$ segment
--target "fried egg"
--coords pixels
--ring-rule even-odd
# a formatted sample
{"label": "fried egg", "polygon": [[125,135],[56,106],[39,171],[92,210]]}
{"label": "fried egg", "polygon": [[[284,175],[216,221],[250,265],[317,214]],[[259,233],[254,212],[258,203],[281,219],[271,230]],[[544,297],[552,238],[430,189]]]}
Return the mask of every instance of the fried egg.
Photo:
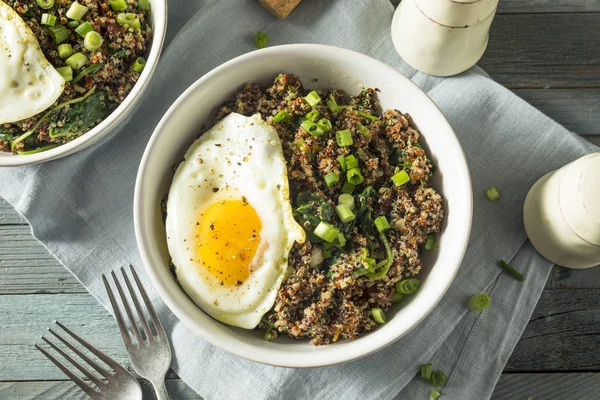
{"label": "fried egg", "polygon": [[49,108],[59,97],[63,92],[65,83],[64,79],[48,61],[45,57],[34,34],[14,9],[0,0],[0,124],[16,122],[33,116]]}
{"label": "fried egg", "polygon": [[203,310],[214,318],[227,324],[248,329],[255,328],[265,313],[272,308],[288,267],[288,255],[295,241],[301,243],[305,240],[304,230],[294,219],[290,202],[286,165],[280,140],[274,128],[266,124],[259,115],[248,117],[233,113],[227,116],[192,144],[175,174],[168,194],[166,228],[168,247],[180,284],[192,300]]}

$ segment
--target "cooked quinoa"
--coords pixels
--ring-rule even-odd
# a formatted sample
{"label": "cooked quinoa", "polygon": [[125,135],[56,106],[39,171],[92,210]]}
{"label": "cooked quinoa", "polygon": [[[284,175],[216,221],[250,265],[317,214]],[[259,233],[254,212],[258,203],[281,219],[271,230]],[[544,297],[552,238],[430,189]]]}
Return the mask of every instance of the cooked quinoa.
{"label": "cooked quinoa", "polygon": [[[418,143],[419,133],[410,123],[410,116],[397,110],[380,111],[376,96],[377,89],[368,88],[352,98],[340,90],[317,90],[320,102],[312,107],[305,98],[311,91],[305,89],[298,77],[290,74],[279,74],[270,87],[264,89],[253,83],[244,85],[230,101],[219,109],[217,120],[233,112],[248,116],[258,113],[277,130],[282,142],[284,155],[287,162],[291,200],[296,220],[306,231],[308,239],[303,245],[296,243],[289,256],[289,269],[274,306],[264,317],[259,327],[266,331],[265,338],[272,340],[282,333],[296,339],[309,339],[313,345],[329,344],[341,339],[353,339],[376,328],[378,324],[373,317],[373,308],[381,308],[385,313],[391,305],[397,282],[417,276],[421,268],[421,251],[426,240],[439,230],[443,215],[442,196],[430,186],[433,167],[424,150]],[[335,211],[347,174],[339,157],[355,155],[363,181],[353,188],[355,221],[343,224]],[[313,233],[320,221],[325,221],[339,231],[339,237],[332,244],[320,239]],[[318,122],[324,118],[330,121],[332,128],[320,136],[314,136],[301,126],[308,118]],[[349,130],[353,139],[351,146],[341,147],[336,140],[336,131]],[[385,216],[391,228],[379,233],[373,221],[380,216]],[[391,177],[404,170],[411,181],[397,186]],[[338,183],[327,185],[324,177],[334,173],[340,178]],[[386,241],[392,254],[386,252]]]}
{"label": "cooked quinoa", "polygon": [[[88,22],[96,32],[100,33],[103,39],[101,47],[94,51],[87,50],[84,46],[84,40],[73,28],[69,28],[69,37],[59,44],[71,44],[74,53],[83,53],[87,58],[87,64],[79,70],[73,70],[73,82],[66,82],[64,92],[50,108],[30,118],[13,123],[0,125],[0,151],[27,152],[35,152],[68,142],[84,134],[103,120],[124,100],[139,78],[140,73],[130,68],[137,58],[144,55],[151,42],[152,31],[149,25],[150,11],[137,0],[126,0],[126,10],[112,11],[109,0],[77,0],[82,5],[89,8],[80,23]],[[56,0],[50,9],[41,9],[35,0],[5,0],[22,18],[32,31],[48,61],[56,68],[64,67],[66,59],[59,58],[58,47],[47,26],[41,25],[42,14],[46,13],[57,17],[56,25],[66,25],[70,20],[65,16],[74,0]],[[134,13],[140,20],[140,29],[117,23],[117,15],[121,13]],[[42,120],[43,116],[59,105],[74,99],[83,99],[81,101],[52,112]],[[35,127],[36,129],[31,135],[15,144],[11,151],[11,142]],[[87,68],[89,72],[76,83],[74,79]]]}

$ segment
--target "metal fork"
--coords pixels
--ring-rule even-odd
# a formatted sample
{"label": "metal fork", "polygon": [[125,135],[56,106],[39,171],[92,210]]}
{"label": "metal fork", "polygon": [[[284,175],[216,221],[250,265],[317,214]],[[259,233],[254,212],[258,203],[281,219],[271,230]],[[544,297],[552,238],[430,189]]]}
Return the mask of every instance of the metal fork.
{"label": "metal fork", "polygon": [[121,271],[124,281],[137,312],[138,320],[134,317],[128,300],[114,271],[111,274],[120,297],[122,305],[128,317],[130,325],[136,340],[134,343],[119,308],[105,274],[102,278],[118,323],[132,366],[137,373],[151,382],[154,387],[158,400],[168,400],[168,395],[165,386],[165,376],[171,362],[171,351],[165,331],[144,289],[134,268],[130,264],[130,270],[139,292],[150,316],[150,320],[147,320],[126,272],[122,266]]}
{"label": "metal fork", "polygon": [[69,341],[65,339],[50,328],[47,329],[53,336],[61,342],[102,376],[104,379],[99,379],[93,372],[83,366],[71,356],[53,343],[43,336],[40,338],[44,341],[53,349],[88,378],[92,382],[96,385],[97,389],[87,383],[56,358],[43,348],[36,343],[33,345],[51,361],[88,395],[92,399],[106,400],[123,399],[142,399],[142,391],[139,382],[125,369],[113,360],[56,320],[55,322],[60,328],[101,360],[112,369],[114,373],[109,372],[103,367],[99,365]]}

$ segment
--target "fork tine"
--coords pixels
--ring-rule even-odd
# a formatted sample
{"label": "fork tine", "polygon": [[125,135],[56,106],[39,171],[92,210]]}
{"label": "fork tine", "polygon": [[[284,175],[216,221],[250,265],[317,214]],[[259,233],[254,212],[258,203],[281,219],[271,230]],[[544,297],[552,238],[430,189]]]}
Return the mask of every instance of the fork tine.
{"label": "fork tine", "polygon": [[77,361],[49,340],[42,336],[42,339],[56,351],[60,354],[70,363],[74,366],[89,379],[93,382],[99,387],[105,386],[103,385],[105,384],[101,381],[92,373],[85,368]]}
{"label": "fork tine", "polygon": [[138,315],[138,317],[142,324],[147,338],[149,340],[154,336],[151,331],[148,324],[147,320],[142,310],[139,302],[138,297],[130,283],[129,279],[124,268],[121,266],[121,271],[127,287],[129,291],[130,295],[132,299]]}
{"label": "fork tine", "polygon": [[135,270],[131,264],[130,269],[139,291],[148,310],[151,317],[156,330],[156,334],[166,339],[166,334],[163,327],[151,302]]}
{"label": "fork tine", "polygon": [[128,301],[123,291],[115,273],[111,270],[111,274],[113,278],[114,282],[116,286],[127,315],[131,324],[133,332],[140,346],[143,342],[138,326],[134,318]]}
{"label": "fork tine", "polygon": [[[76,354],[93,368],[107,379],[111,379],[113,377],[104,368],[99,365],[76,347],[68,341],[49,328],[48,331],[53,335]],[[97,354],[94,350],[99,351],[92,346],[84,341],[80,342],[83,346],[93,353],[97,355]],[[66,333],[71,333],[70,331]]]}
{"label": "fork tine", "polygon": [[89,396],[93,399],[99,399],[99,395],[91,386],[86,383],[79,377],[75,374],[61,362],[38,345],[39,344],[34,343],[34,347],[44,354],[50,361],[64,373],[76,384]]}
{"label": "fork tine", "polygon": [[106,275],[102,275],[103,282],[106,290],[109,297],[110,302],[115,314],[115,317],[118,323],[119,328],[124,342],[126,346],[131,345],[131,339],[129,333],[126,328],[126,326],[119,308],[114,297],[112,290],[105,276]]}

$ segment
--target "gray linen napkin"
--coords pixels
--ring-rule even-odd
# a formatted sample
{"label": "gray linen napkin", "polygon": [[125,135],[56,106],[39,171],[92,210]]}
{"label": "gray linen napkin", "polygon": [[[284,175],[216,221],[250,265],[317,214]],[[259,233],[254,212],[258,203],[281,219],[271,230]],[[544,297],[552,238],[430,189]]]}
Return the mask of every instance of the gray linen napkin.
{"label": "gray linen napkin", "polygon": [[[551,269],[551,263],[540,257],[527,241],[521,220],[522,206],[528,188],[545,173],[596,149],[486,77],[477,67],[452,79],[434,78],[414,71],[399,58],[391,43],[389,28],[394,8],[388,0],[305,1],[285,22],[276,20],[258,6],[256,0],[181,0],[170,3],[168,39],[161,61],[143,102],[130,120],[111,140],[65,159],[36,166],[0,169],[0,193],[30,222],[34,236],[106,306],[107,300],[100,279],[101,274],[130,262],[142,270],[135,243],[132,216],[133,189],[138,164],[148,139],[163,113],[188,86],[212,68],[240,54],[253,50],[253,34],[260,29],[269,35],[271,45],[306,42],[331,44],[362,52],[392,65],[426,90],[452,124],[467,155],[473,179],[474,215],[470,244],[456,280],[438,306],[420,325],[393,345],[367,358],[333,367],[298,370],[263,366],[231,355],[202,341],[173,316],[153,290],[149,290],[170,336],[174,351],[173,367],[182,379],[206,399],[301,399],[308,398],[331,399],[426,399],[430,386],[416,377],[420,364],[428,362],[445,371],[448,380],[440,390],[445,399],[488,399],[508,358],[529,319]],[[492,307],[481,313],[469,312],[466,304],[470,295],[485,291],[491,293]],[[501,272],[495,262],[502,257],[527,276],[522,283]],[[487,202],[483,190],[491,185],[498,187],[503,197],[496,203]]]}

